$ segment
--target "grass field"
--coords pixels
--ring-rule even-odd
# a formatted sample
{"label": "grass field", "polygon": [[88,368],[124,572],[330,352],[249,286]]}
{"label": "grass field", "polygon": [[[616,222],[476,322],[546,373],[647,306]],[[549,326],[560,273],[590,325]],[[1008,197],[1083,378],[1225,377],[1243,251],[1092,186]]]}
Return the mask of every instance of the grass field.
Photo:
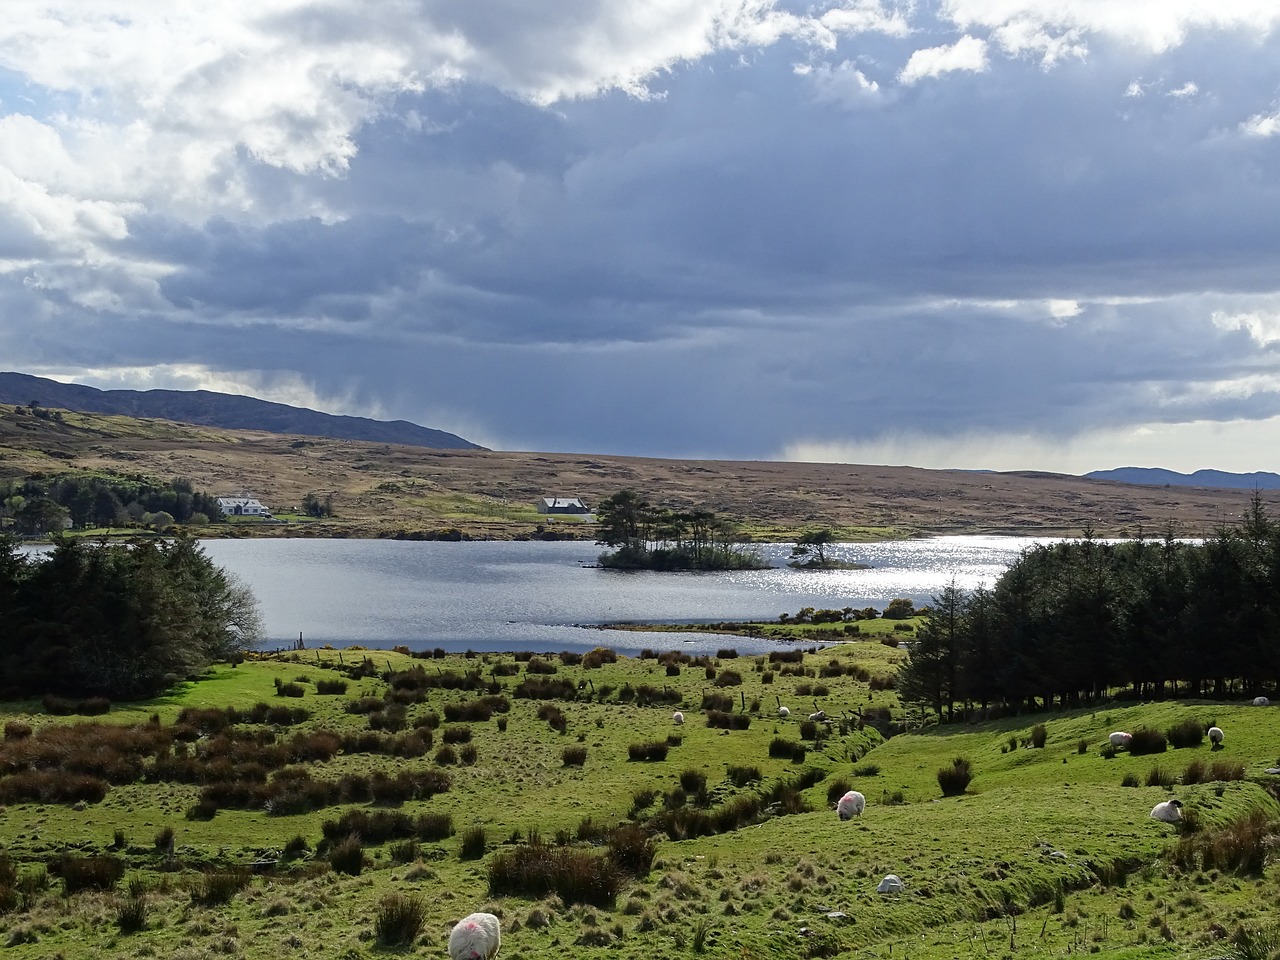
{"label": "grass field", "polygon": [[[115,779],[100,801],[7,800],[0,814],[0,943],[13,958],[375,957],[395,953],[443,956],[450,923],[480,908],[502,917],[505,960],[560,957],[569,952],[605,957],[914,958],[1099,955],[1110,957],[1275,956],[1280,913],[1272,834],[1279,811],[1266,770],[1277,763],[1275,708],[1183,701],[1125,704],[885,735],[904,715],[892,689],[882,689],[903,653],[868,638],[806,655],[799,664],[731,655],[677,664],[622,657],[595,667],[550,656],[479,655],[416,659],[399,652],[324,649],[224,666],[153,701],[117,706],[101,717],[53,716],[38,702],[3,704],[0,796],[25,764],[105,766]],[[329,786],[444,773],[451,785],[428,799],[340,802],[301,812],[220,804],[211,816],[199,806],[206,787],[163,772],[192,757],[187,773],[204,774],[220,764],[264,785],[300,775]],[[650,834],[652,863],[632,868],[615,892],[491,894],[490,883],[533,838],[536,848],[605,858],[610,827],[637,822]],[[1188,720],[1226,730],[1223,750],[1203,743],[1146,756],[1103,755],[1111,730],[1166,729]],[[416,825],[411,834],[380,843],[369,828],[354,872],[339,855],[338,818],[353,811]],[[237,723],[238,740],[193,725],[191,709],[253,711],[257,704],[307,711],[300,723]],[[271,767],[267,753],[324,730],[348,739],[327,759]],[[417,899],[425,919],[408,947],[387,937],[384,921],[394,893]],[[75,745],[99,743],[101,723],[153,738],[130,778],[110,736],[83,758]],[[76,864],[88,858],[107,858],[123,871],[102,889],[68,893]],[[421,688],[397,709],[401,680],[415,666],[434,684],[477,671],[488,689]],[[1194,832],[1151,821],[1147,811],[1172,792],[1184,801]],[[957,757],[970,761],[973,777],[963,795],[943,797],[937,774]],[[851,787],[868,797],[864,815],[841,823],[833,799]],[[559,696],[519,697],[519,683],[567,681]],[[488,719],[456,719],[486,694],[494,711]],[[902,877],[905,893],[878,895],[876,885],[889,872]],[[74,725],[74,738],[39,752],[54,730]],[[451,823],[451,835],[426,834],[426,814]],[[808,724],[815,701],[834,722]],[[402,747],[400,756],[370,751],[374,742]],[[1260,817],[1251,834],[1241,824],[1251,813]],[[740,824],[720,815],[746,808]],[[719,833],[697,828],[719,817]]]}

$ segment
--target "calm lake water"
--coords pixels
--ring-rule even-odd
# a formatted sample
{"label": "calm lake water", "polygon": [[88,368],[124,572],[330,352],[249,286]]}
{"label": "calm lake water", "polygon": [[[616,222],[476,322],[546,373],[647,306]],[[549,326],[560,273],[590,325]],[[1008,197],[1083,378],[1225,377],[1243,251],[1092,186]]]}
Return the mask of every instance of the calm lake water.
{"label": "calm lake water", "polygon": [[[786,568],[790,545],[766,545],[761,551],[772,570],[718,573],[625,573],[593,567],[602,547],[584,542],[479,542],[457,543],[353,540],[214,540],[203,543],[211,558],[249,583],[260,603],[270,647],[290,645],[302,633],[307,647],[358,645],[386,649],[403,644],[413,649],[484,650],[585,650],[602,644],[632,655],[643,648],[701,651],[726,645],[714,636],[585,629],[603,623],[669,623],[770,620],[803,608],[883,607],[895,596],[925,603],[952,579],[963,589],[993,583],[1031,539],[1004,537],[947,537],[871,544],[833,544],[833,556],[873,566],[873,570],[804,572]],[[737,639],[732,644],[745,654],[770,646]]]}

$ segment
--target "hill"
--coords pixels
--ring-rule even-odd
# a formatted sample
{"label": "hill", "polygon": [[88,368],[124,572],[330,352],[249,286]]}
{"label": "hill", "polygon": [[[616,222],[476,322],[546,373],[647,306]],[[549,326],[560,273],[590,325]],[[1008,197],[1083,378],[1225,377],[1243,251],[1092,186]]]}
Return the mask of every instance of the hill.
{"label": "hill", "polygon": [[[0,405],[0,482],[35,472],[88,471],[190,479],[197,489],[216,495],[249,490],[277,513],[286,513],[308,493],[333,497],[335,518],[303,527],[286,523],[253,531],[276,536],[390,536],[456,528],[469,536],[503,538],[534,535],[537,525],[591,539],[591,528],[571,520],[552,521],[536,512],[535,504],[544,496],[581,496],[590,505],[626,487],[656,502],[681,509],[699,505],[745,525],[758,540],[790,540],[807,528],[830,527],[847,540],[938,534],[996,533],[1051,536],[1072,535],[1091,527],[1098,535],[1161,535],[1170,523],[1181,536],[1199,536],[1242,514],[1248,496],[1239,490],[1137,486],[1056,474],[944,471],[902,467],[761,461],[690,461],[580,454],[437,449],[185,425],[164,420],[67,412],[58,418],[33,416],[26,408]],[[1280,493],[1263,494],[1273,513],[1280,513]]]}
{"label": "hill", "polygon": [[1270,472],[1234,473],[1216,470],[1204,469],[1187,474],[1160,468],[1123,467],[1109,470],[1095,471],[1085,474],[1088,478],[1144,485],[1205,487],[1253,490],[1271,490],[1280,489],[1280,475]]}
{"label": "hill", "polygon": [[276,433],[381,442],[445,449],[485,449],[453,434],[424,427],[404,420],[381,421],[360,417],[334,415],[253,398],[207,391],[148,390],[102,390],[84,385],[68,384],[24,374],[0,372],[0,403],[23,405],[33,402],[46,407],[85,412],[166,419],[172,421],[231,429],[263,430]]}

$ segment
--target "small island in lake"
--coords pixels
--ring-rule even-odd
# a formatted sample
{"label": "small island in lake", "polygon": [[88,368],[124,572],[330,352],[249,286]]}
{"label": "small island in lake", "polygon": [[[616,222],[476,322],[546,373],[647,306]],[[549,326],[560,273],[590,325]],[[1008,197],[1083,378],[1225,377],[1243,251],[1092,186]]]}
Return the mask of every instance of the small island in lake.
{"label": "small island in lake", "polygon": [[766,569],[770,566],[762,560],[756,547],[747,541],[732,523],[705,509],[678,511],[651,504],[632,490],[624,490],[605,499],[597,508],[597,542],[617,549],[599,556],[600,566],[619,569],[668,571]]}
{"label": "small island in lake", "polygon": [[800,570],[855,570],[872,569],[871,565],[837,559],[827,555],[826,547],[835,541],[835,532],[825,528],[820,530],[810,531],[802,535],[793,546],[788,566]]}

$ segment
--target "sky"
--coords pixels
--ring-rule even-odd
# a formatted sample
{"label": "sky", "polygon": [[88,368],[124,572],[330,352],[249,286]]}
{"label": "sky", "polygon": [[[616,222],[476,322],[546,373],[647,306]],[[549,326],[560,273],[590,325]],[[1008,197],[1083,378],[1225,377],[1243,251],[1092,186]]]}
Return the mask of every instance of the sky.
{"label": "sky", "polygon": [[416,421],[495,449],[746,460],[799,460],[1076,473],[1122,466],[1280,470],[1280,6],[1272,0],[647,0],[8,0],[0,24],[0,368],[109,388],[217,389],[344,414]]}

